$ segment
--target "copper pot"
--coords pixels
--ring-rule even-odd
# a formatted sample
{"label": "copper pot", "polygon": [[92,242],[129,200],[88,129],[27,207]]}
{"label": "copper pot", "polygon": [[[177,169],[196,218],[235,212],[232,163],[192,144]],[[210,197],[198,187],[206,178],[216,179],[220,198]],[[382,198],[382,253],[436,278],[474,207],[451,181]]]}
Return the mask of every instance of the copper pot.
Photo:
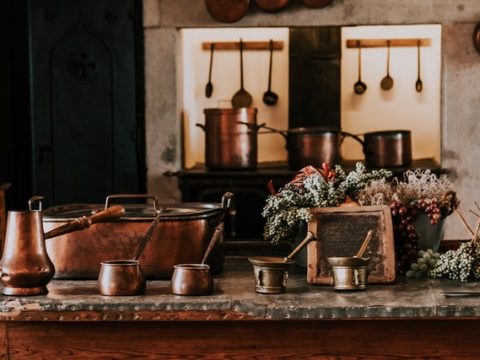
{"label": "copper pot", "polygon": [[205,109],[205,125],[201,124],[195,124],[205,130],[205,163],[207,168],[212,169],[255,169],[257,165],[257,135],[258,131],[256,114],[258,109],[252,108],[215,108],[213,109]]}
{"label": "copper pot", "polygon": [[[160,211],[161,221],[153,232],[152,237],[139,258],[146,279],[170,278],[173,272],[173,265],[181,263],[199,263],[223,214],[222,203],[194,203],[160,204],[154,195],[135,195],[113,195],[106,198],[107,207],[111,202],[128,202],[125,206],[125,215],[115,221],[95,225],[84,231],[81,236],[73,233],[47,241],[47,251],[57,270],[55,277],[66,279],[97,279],[102,262],[117,259],[132,259],[143,236]],[[75,205],[59,206],[44,210],[44,227],[49,230],[80,214],[86,214],[103,206],[98,204],[79,204]],[[224,255],[224,246],[221,240],[214,249],[208,262],[214,274],[223,270]]]}
{"label": "copper pot", "polygon": [[282,10],[287,7],[290,1],[291,0],[255,0],[256,5],[261,9],[265,11],[272,12],[276,12]]}
{"label": "copper pot", "polygon": [[100,294],[108,296],[127,296],[140,295],[144,293],[146,285],[144,276],[140,267],[140,262],[137,260],[133,260],[119,260],[105,261],[101,263],[101,268],[98,279],[99,290]]}
{"label": "copper pot", "polygon": [[339,130],[316,127],[303,127],[295,128],[284,131],[275,129],[262,125],[259,127],[281,134],[286,140],[286,148],[288,152],[288,163],[291,170],[298,170],[309,165],[316,167],[321,167],[324,162],[332,166],[341,162],[342,158],[341,151],[341,146],[345,137],[347,136],[351,137],[363,145],[364,141],[357,136],[350,133]]}
{"label": "copper pot", "polygon": [[410,165],[412,161],[411,138],[411,132],[408,130],[393,130],[389,131],[368,132],[364,134],[364,150],[367,167],[400,167]]}

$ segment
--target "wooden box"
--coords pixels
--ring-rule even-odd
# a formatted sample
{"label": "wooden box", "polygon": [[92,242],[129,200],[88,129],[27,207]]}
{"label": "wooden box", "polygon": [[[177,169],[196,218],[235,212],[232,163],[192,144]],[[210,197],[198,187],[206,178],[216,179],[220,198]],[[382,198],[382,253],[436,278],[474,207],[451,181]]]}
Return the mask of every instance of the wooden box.
{"label": "wooden box", "polygon": [[312,218],[307,228],[317,236],[317,241],[311,242],[308,246],[308,258],[307,281],[311,284],[321,284],[328,285],[332,283],[330,274],[331,268],[327,260],[328,257],[341,256],[354,256],[359,249],[369,229],[375,230],[373,237],[364,256],[372,258],[369,265],[370,274],[368,279],[368,283],[389,283],[395,281],[395,254],[392,219],[389,206],[348,206],[350,207],[320,208],[312,210]]}

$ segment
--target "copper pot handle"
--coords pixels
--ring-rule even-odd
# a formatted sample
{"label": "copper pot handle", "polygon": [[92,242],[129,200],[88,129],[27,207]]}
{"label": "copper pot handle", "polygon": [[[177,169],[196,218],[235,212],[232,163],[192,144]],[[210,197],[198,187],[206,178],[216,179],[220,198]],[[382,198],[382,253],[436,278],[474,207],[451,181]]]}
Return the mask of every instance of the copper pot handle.
{"label": "copper pot handle", "polygon": [[97,212],[87,217],[85,216],[77,218],[44,234],[44,238],[47,239],[59,236],[64,234],[89,228],[91,224],[110,221],[119,218],[125,214],[125,210],[123,206],[116,205],[103,210]]}
{"label": "copper pot handle", "polygon": [[145,194],[115,194],[113,195],[108,195],[106,198],[105,205],[105,209],[107,209],[110,205],[110,200],[113,199],[148,199],[152,200],[155,213],[159,211],[158,208],[158,199],[155,195]]}

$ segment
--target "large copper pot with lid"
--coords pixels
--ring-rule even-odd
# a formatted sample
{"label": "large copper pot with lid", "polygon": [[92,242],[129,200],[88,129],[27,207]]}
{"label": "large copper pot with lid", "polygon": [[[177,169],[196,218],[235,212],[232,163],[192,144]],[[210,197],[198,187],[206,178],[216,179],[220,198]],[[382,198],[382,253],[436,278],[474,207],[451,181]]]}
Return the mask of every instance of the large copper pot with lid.
{"label": "large copper pot with lid", "polygon": [[[73,279],[97,279],[101,262],[118,259],[132,259],[141,240],[155,217],[160,214],[160,221],[153,231],[152,236],[139,259],[144,275],[148,278],[166,278],[171,277],[175,263],[200,263],[214,231],[225,211],[223,203],[194,203],[160,204],[154,195],[112,195],[107,198],[105,206],[108,207],[111,202],[122,203],[125,208],[125,215],[118,220],[94,225],[81,233],[71,233],[47,241],[47,252],[56,269],[56,278]],[[74,218],[95,211],[104,206],[97,204],[74,204],[63,206],[57,206],[44,210],[43,225],[46,232]],[[213,250],[208,262],[214,274],[223,270],[223,241],[220,241]]]}
{"label": "large copper pot with lid", "polygon": [[258,130],[256,114],[257,116],[257,108],[213,108],[204,110],[205,116],[205,124],[195,124],[205,130],[205,164],[208,169],[255,169],[257,165],[257,140]]}

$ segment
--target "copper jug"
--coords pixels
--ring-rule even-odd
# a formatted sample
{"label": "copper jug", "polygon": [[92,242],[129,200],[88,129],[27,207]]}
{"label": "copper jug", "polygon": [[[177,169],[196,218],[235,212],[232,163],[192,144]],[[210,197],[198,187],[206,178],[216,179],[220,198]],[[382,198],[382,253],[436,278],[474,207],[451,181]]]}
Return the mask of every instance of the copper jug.
{"label": "copper jug", "polygon": [[[42,197],[34,197],[29,200],[29,211],[8,211],[6,235],[3,255],[0,261],[1,274],[0,278],[4,286],[2,292],[6,295],[37,295],[47,293],[46,284],[50,281],[53,276],[55,271],[54,266],[47,254],[45,244],[43,230],[41,204]],[[33,202],[38,202],[38,210],[32,210]]]}
{"label": "copper jug", "polygon": [[[123,216],[125,209],[120,206],[113,206],[105,210],[94,213],[90,216],[75,219],[70,222],[52,230],[44,235],[43,226],[41,196],[34,196],[28,201],[29,211],[8,211],[6,234],[3,254],[0,263],[0,279],[3,284],[2,294],[7,295],[24,296],[46,294],[48,291],[46,286],[55,274],[55,268],[46,251],[45,239],[62,235],[69,232],[85,229],[94,223],[111,220]],[[38,210],[32,209],[34,203],[38,203]]]}

